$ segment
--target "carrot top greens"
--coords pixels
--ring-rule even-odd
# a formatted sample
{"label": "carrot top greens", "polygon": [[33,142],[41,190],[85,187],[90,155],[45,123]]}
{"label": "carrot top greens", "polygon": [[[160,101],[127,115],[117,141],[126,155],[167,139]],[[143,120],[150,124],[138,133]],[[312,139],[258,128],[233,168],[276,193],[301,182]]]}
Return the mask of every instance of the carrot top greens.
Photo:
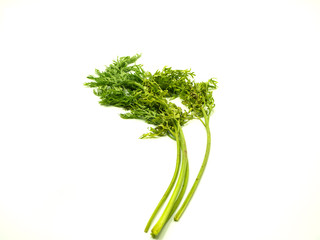
{"label": "carrot top greens", "polygon": [[[149,220],[144,232],[147,232],[161,207],[172,191],[169,201],[162,214],[152,229],[150,234],[154,237],[160,233],[163,227],[171,218],[180,204],[182,200],[187,187],[189,171],[186,141],[183,134],[182,127],[192,119],[198,119],[203,123],[207,133],[207,147],[203,163],[196,179],[189,193],[174,218],[177,222],[185,210],[193,195],[198,185],[204,171],[209,155],[211,144],[211,136],[209,126],[209,118],[215,105],[212,95],[212,91],[217,88],[216,82],[213,78],[205,82],[198,83],[194,81],[195,74],[189,70],[174,70],[169,67],[164,67],[161,71],[159,70],[153,74],[144,70],[142,64],[135,64],[141,55],[138,54],[133,56],[120,57],[111,64],[103,71],[95,70],[95,76],[91,75],[87,77],[92,81],[83,84],[93,89],[94,94],[100,98],[99,103],[104,106],[112,106],[121,108],[126,111],[119,115],[125,119],[140,119],[151,125],[148,133],[143,134],[140,138],[151,138],[167,136],[176,141],[177,147],[177,154],[175,171],[168,187]],[[187,111],[183,109],[170,101],[176,98],[180,98]]]}
{"label": "carrot top greens", "polygon": [[94,89],[94,94],[100,97],[100,105],[119,107],[129,111],[119,115],[125,119],[139,119],[155,126],[151,128],[149,133],[142,135],[142,138],[163,136],[167,135],[174,136],[176,122],[183,126],[193,117],[185,111],[184,111],[166,98],[167,92],[160,88],[160,86],[155,82],[151,73],[143,71],[142,65],[133,64],[141,55],[136,55],[132,57],[122,57],[117,59],[102,72],[96,70],[96,76],[89,75],[88,78],[94,81],[85,83],[85,85]]}

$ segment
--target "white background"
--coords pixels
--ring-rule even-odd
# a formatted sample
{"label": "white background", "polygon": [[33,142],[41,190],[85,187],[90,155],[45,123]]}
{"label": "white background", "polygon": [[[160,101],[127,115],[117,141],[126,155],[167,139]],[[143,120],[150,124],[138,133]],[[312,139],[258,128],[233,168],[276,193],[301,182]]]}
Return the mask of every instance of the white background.
{"label": "white background", "polygon": [[[0,6],[0,240],[19,240],[150,239],[150,235],[143,232],[144,226],[171,179],[175,163],[175,143],[169,139],[139,140],[139,136],[147,131],[147,125],[139,121],[121,119],[118,115],[122,110],[102,107],[90,89],[83,86],[96,67],[101,70],[117,57],[142,53],[141,63],[152,72],[166,65],[181,69],[191,68],[197,75],[197,82],[216,76],[220,88],[215,91],[216,109],[211,121],[213,141],[211,154],[205,174],[196,194],[180,222],[172,222],[159,239],[276,240],[320,240],[320,234],[320,93],[320,2],[315,0],[225,1],[120,1],[74,1],[70,0],[42,1],[2,0]],[[191,183],[200,167],[205,147],[205,131],[199,122],[192,122],[184,128],[189,152]]]}

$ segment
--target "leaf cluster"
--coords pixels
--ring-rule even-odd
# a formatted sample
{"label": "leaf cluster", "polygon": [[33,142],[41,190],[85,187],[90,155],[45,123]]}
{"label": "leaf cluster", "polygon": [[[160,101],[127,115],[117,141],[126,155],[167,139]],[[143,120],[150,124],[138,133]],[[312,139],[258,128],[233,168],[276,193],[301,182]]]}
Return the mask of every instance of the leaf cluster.
{"label": "leaf cluster", "polygon": [[[103,71],[95,70],[96,76],[91,75],[87,78],[93,81],[85,83],[85,86],[93,88],[94,94],[100,98],[100,105],[119,107],[129,111],[119,115],[125,119],[139,119],[155,126],[150,128],[150,132],[141,136],[141,138],[150,138],[168,135],[169,137],[174,138],[177,122],[182,126],[192,119],[197,118],[202,118],[204,113],[209,116],[212,112],[215,105],[212,95],[212,91],[217,88],[217,83],[213,77],[206,82],[194,82],[195,73],[191,69],[183,70],[175,70],[170,67],[164,67],[161,71],[157,70],[154,74],[144,70],[142,64],[136,64],[136,62],[141,56],[139,53],[131,57],[127,56],[118,58]],[[187,107],[188,111],[183,110],[175,104],[169,101],[176,98],[180,98],[183,104]]]}
{"label": "leaf cluster", "polygon": [[156,71],[153,77],[163,90],[167,91],[168,95],[166,96],[174,99],[178,97],[182,100],[182,104],[184,104],[194,116],[194,118],[203,118],[203,109],[208,117],[215,106],[214,100],[211,92],[217,88],[217,82],[213,77],[206,82],[200,82],[198,83],[194,81],[195,74],[190,69],[184,70],[174,70],[170,67],[164,67],[162,71]]}
{"label": "leaf cluster", "polygon": [[149,72],[144,71],[141,65],[135,62],[142,56],[138,54],[132,57],[127,56],[119,58],[107,67],[103,72],[96,70],[96,76],[91,75],[87,77],[93,81],[85,83],[85,86],[93,88],[94,94],[100,98],[100,105],[119,107],[128,111],[119,115],[125,119],[139,119],[155,126],[150,128],[150,132],[141,136],[141,138],[150,138],[168,135],[169,137],[174,138],[177,122],[182,126],[186,124],[192,117],[190,113],[182,109],[175,104],[169,101],[168,96],[168,90],[163,89],[155,80],[154,76]]}

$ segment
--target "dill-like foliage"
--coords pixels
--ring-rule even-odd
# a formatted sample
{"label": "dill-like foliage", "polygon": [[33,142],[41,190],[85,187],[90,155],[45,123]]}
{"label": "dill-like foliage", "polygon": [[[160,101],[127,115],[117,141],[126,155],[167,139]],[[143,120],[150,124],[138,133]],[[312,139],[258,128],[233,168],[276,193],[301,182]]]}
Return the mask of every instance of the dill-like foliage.
{"label": "dill-like foliage", "polygon": [[138,54],[132,57],[127,56],[118,58],[103,71],[95,70],[96,76],[91,75],[87,77],[93,81],[85,83],[86,87],[94,88],[94,94],[100,98],[100,105],[119,107],[128,111],[119,115],[125,119],[138,119],[143,120],[147,123],[155,126],[150,127],[150,132],[142,135],[141,138],[151,138],[169,135],[170,137],[174,137],[175,127],[178,121],[181,127],[191,120],[191,115],[167,99],[168,92],[162,89],[156,81],[151,73],[143,70],[142,65],[135,63],[142,56]]}
{"label": "dill-like foliage", "polygon": [[[142,56],[136,53],[136,55],[117,58],[113,63],[106,67],[104,71],[95,70],[95,75],[87,76],[91,81],[84,84],[84,85],[93,89],[94,94],[100,98],[99,103],[104,106],[110,106],[122,108],[126,111],[119,115],[124,119],[140,119],[151,125],[148,133],[143,134],[140,138],[153,138],[157,137],[168,136],[177,142],[177,162],[173,177],[168,187],[149,220],[145,229],[147,233],[152,222],[174,187],[173,192],[161,216],[150,232],[153,237],[157,236],[179,206],[187,187],[189,173],[187,151],[186,143],[182,129],[183,126],[192,119],[199,119],[204,124],[207,134],[207,146],[205,155],[202,166],[192,187],[183,203],[174,218],[177,222],[185,210],[191,199],[200,181],[208,160],[211,144],[211,137],[209,125],[209,118],[215,105],[212,95],[212,91],[217,88],[217,83],[213,77],[206,82],[194,82],[195,75],[190,69],[184,70],[175,70],[169,67],[164,67],[161,71],[159,70],[153,74],[144,70],[142,65],[135,62]],[[188,110],[184,110],[170,101],[176,98],[180,98],[182,103]]]}

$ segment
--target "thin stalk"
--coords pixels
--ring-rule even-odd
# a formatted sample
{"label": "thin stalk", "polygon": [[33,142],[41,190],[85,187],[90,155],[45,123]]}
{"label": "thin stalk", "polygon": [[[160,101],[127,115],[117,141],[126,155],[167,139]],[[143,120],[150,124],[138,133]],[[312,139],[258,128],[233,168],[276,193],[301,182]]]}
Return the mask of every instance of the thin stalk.
{"label": "thin stalk", "polygon": [[185,177],[182,188],[177,199],[171,212],[168,219],[169,220],[172,216],[176,210],[179,206],[185,193],[188,183],[189,175],[189,165],[187,161],[187,167],[185,175]]}
{"label": "thin stalk", "polygon": [[207,164],[209,156],[211,145],[211,135],[209,125],[209,119],[205,112],[203,108],[202,107],[203,116],[204,114],[205,125],[207,136],[207,141],[206,150],[203,162],[199,172],[195,181],[185,200],[180,208],[174,218],[175,221],[178,221],[181,217],[192,198],[196,190],[201,179]]}
{"label": "thin stalk", "polygon": [[180,141],[178,135],[178,131],[176,131],[176,135],[175,139],[177,143],[177,156],[176,165],[175,169],[174,174],[170,183],[166,191],[155,209],[146,226],[144,231],[147,232],[148,232],[149,229],[151,224],[158,212],[161,207],[168,197],[170,193],[172,190],[177,178],[179,170],[181,159],[181,154]]}
{"label": "thin stalk", "polygon": [[181,168],[178,179],[177,183],[169,201],[162,215],[151,231],[151,233],[152,237],[156,237],[160,232],[167,221],[176,201],[176,200],[181,189],[183,184],[187,167],[187,151],[186,144],[182,129],[178,123],[179,134],[181,143],[182,160],[181,164]]}

